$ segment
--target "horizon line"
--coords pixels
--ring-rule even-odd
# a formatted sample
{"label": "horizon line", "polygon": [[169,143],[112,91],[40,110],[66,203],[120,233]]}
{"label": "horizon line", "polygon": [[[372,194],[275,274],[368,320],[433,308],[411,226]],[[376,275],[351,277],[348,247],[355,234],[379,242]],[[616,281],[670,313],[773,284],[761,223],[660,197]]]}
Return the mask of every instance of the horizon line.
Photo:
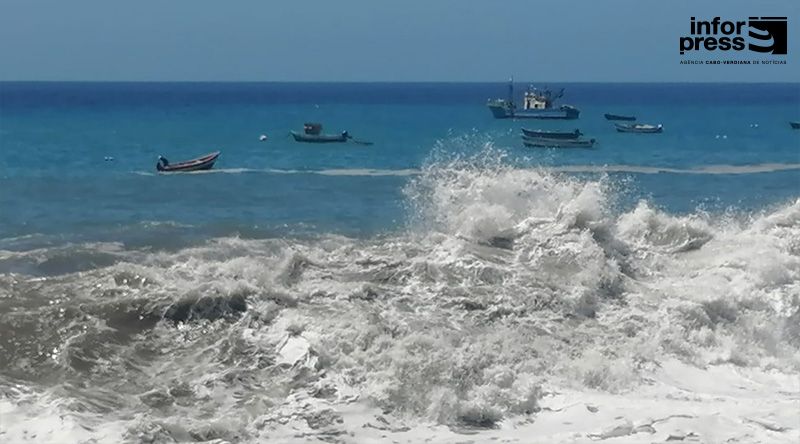
{"label": "horizon line", "polygon": [[[0,80],[0,83],[258,83],[299,84],[324,83],[333,84],[482,84],[507,83],[509,80],[471,80],[467,81],[461,80],[51,80],[23,80],[15,79],[13,80]],[[514,83],[558,83],[581,84],[796,84],[800,85],[800,81],[756,81],[740,80],[704,81],[684,80],[624,81],[606,81],[534,80],[515,80]]]}

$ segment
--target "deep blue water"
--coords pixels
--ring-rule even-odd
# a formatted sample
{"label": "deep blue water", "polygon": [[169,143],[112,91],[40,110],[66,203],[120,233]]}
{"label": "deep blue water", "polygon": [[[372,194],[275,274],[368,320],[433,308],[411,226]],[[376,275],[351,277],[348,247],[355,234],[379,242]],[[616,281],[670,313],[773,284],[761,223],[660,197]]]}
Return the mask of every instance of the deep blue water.
{"label": "deep blue water", "polygon": [[[522,168],[574,166],[579,177],[598,178],[592,169],[603,165],[616,172],[608,173],[624,208],[643,198],[668,212],[685,213],[701,208],[712,211],[752,211],[779,205],[800,196],[800,131],[791,129],[788,122],[800,119],[800,84],[567,84],[563,101],[581,108],[580,120],[556,122],[494,120],[484,104],[488,98],[505,96],[505,84],[293,84],[271,83],[0,83],[0,248],[12,249],[79,241],[119,241],[135,245],[163,245],[208,236],[240,235],[247,237],[336,233],[352,236],[368,236],[406,228],[410,210],[403,190],[421,168],[457,157],[478,156],[492,146],[491,157],[504,152],[504,163]],[[593,150],[530,150],[520,145],[519,127],[579,129],[600,143]],[[328,133],[347,129],[355,138],[375,142],[371,147],[353,144],[313,145],[295,143],[287,136],[290,129],[301,129],[304,121],[322,121]],[[214,174],[155,175],[155,158],[161,154],[176,162],[215,150],[223,151]],[[605,112],[637,115],[642,122],[663,124],[666,132],[655,135],[620,134],[602,117]],[[637,171],[619,166],[669,168],[672,172]],[[270,136],[266,144],[258,141],[261,133]]]}

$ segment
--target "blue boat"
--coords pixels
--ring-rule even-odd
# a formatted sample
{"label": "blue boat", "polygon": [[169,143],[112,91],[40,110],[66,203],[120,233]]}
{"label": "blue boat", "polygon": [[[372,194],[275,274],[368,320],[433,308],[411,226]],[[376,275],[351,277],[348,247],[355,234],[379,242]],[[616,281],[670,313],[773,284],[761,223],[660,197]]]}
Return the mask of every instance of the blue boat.
{"label": "blue boat", "polygon": [[292,131],[290,133],[295,141],[309,143],[340,143],[347,142],[350,138],[348,132],[344,131],[339,134],[322,134],[322,125],[319,123],[305,123],[303,133]]}
{"label": "blue boat", "polygon": [[345,131],[340,134],[307,134],[294,131],[289,131],[295,141],[299,142],[314,143],[340,143],[347,142],[349,138],[349,134]]}
{"label": "blue boat", "polygon": [[521,130],[526,137],[533,138],[561,139],[577,139],[584,134],[582,134],[578,128],[570,132],[564,131],[536,130],[522,128]]}
{"label": "blue boat", "polygon": [[615,120],[620,121],[635,121],[637,117],[633,116],[630,116],[618,115],[606,113],[607,114],[604,114],[606,120],[610,120],[611,121]]}
{"label": "blue boat", "polygon": [[512,118],[513,119],[551,119],[570,120],[579,118],[580,111],[575,107],[568,105],[562,105],[556,109],[553,105],[556,99],[562,97],[564,91],[562,88],[556,95],[550,90],[546,88],[541,90],[534,88],[530,88],[525,92],[522,110],[518,109],[513,101],[513,78],[509,83],[508,99],[492,99],[488,101],[487,105],[495,118],[502,119]]}

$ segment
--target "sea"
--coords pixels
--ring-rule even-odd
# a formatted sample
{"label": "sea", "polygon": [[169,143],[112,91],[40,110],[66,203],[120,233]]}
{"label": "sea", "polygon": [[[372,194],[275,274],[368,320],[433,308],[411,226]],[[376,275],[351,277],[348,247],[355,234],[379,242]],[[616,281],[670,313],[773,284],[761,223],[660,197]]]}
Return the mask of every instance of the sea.
{"label": "sea", "polygon": [[[476,433],[542,414],[550,394],[566,390],[627,396],[643,389],[664,362],[676,360],[701,372],[716,365],[793,375],[800,371],[800,133],[788,123],[800,120],[800,84],[536,83],[565,93],[559,102],[580,108],[580,119],[557,121],[494,119],[485,105],[489,98],[506,97],[506,83],[164,83],[4,82],[0,84],[0,442],[372,442],[349,420],[353,407],[378,410],[377,433],[396,434],[422,424]],[[597,142],[592,149],[524,148],[520,128],[580,131]],[[160,174],[155,167],[160,154],[173,163],[216,151],[222,152],[212,171]],[[321,122],[325,133],[349,132],[358,143],[303,144],[289,137],[307,122]],[[620,134],[603,113],[635,115],[640,123],[663,124],[663,134]],[[527,83],[517,83],[517,104]]]}

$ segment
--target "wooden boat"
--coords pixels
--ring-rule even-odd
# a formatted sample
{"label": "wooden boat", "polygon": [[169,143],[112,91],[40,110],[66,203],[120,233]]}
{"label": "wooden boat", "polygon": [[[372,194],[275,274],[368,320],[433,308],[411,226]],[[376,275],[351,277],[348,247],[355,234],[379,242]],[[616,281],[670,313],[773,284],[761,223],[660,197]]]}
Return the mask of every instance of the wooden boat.
{"label": "wooden boat", "polygon": [[660,124],[656,125],[644,124],[615,124],[616,129],[618,132],[635,133],[661,133],[663,130],[663,126]]}
{"label": "wooden boat", "polygon": [[527,147],[550,148],[592,148],[596,141],[595,139],[583,140],[557,139],[535,138],[527,138],[523,137],[523,144]]}
{"label": "wooden boat", "polygon": [[350,137],[347,131],[344,131],[340,134],[322,134],[322,125],[319,123],[304,123],[304,130],[302,133],[294,131],[290,132],[295,141],[309,143],[338,143],[347,142]]}
{"label": "wooden boat", "polygon": [[794,129],[800,129],[800,121],[796,121],[798,122],[790,122],[791,127]]}
{"label": "wooden boat", "polygon": [[186,172],[206,170],[212,169],[221,152],[217,151],[194,159],[172,164],[168,160],[161,155],[156,166],[157,171],[162,172]]}
{"label": "wooden boat", "polygon": [[605,113],[604,115],[606,119],[606,120],[615,121],[635,121],[637,117],[633,116],[627,116],[611,114]]}
{"label": "wooden boat", "polygon": [[524,136],[531,138],[565,139],[578,139],[582,134],[579,129],[577,129],[571,132],[554,131],[544,130],[534,130],[522,128],[521,130]]}

